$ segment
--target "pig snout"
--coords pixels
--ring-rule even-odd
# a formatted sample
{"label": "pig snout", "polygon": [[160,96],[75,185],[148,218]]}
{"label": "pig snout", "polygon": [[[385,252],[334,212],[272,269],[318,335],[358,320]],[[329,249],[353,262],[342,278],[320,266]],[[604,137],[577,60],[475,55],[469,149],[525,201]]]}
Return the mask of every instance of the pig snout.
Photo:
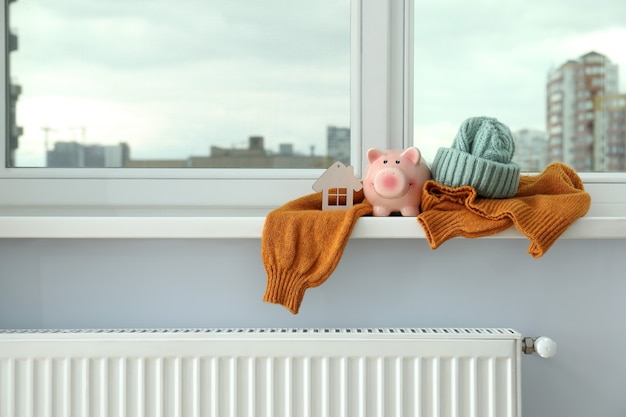
{"label": "pig snout", "polygon": [[375,175],[373,183],[374,189],[379,196],[386,198],[398,198],[405,194],[409,188],[409,182],[403,171],[391,168],[381,170]]}

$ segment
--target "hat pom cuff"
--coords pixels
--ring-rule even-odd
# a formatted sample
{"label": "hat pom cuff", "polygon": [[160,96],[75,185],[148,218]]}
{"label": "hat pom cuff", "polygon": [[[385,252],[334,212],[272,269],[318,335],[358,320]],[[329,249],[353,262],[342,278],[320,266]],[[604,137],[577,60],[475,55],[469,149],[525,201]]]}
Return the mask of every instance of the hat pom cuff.
{"label": "hat pom cuff", "polygon": [[451,148],[440,148],[435,157],[431,168],[432,178],[441,184],[451,187],[472,186],[480,197],[500,199],[513,197],[518,190],[520,175],[520,166],[512,162],[505,164],[482,158],[478,158],[468,153]]}

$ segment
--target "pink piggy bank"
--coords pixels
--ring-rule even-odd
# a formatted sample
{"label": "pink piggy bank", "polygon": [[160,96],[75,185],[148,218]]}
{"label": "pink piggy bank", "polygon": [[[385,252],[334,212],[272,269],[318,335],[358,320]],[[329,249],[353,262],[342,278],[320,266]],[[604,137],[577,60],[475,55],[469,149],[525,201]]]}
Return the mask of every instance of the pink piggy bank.
{"label": "pink piggy bank", "polygon": [[373,207],[373,216],[388,216],[394,212],[399,212],[403,216],[417,216],[420,212],[421,195],[424,183],[431,178],[431,173],[426,163],[421,157],[420,151],[414,147],[410,147],[404,150],[391,150],[383,151],[373,148],[369,149],[367,153],[368,164],[363,181],[363,191],[365,197]]}

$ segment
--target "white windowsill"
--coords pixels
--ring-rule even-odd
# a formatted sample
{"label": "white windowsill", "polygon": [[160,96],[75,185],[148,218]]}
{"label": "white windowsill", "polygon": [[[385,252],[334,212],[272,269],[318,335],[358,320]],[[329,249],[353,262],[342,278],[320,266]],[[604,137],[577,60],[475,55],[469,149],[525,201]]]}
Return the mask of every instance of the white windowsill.
{"label": "white windowsill", "polygon": [[[191,238],[216,239],[229,238],[260,238],[268,209],[247,210],[243,209],[216,210],[208,209],[106,209],[87,209],[71,208],[42,212],[38,209],[30,209],[21,207],[0,211],[0,238],[117,238],[158,239]],[[388,239],[425,239],[424,231],[414,217],[364,217],[358,220],[353,231],[351,238]],[[595,239],[626,238],[626,216],[611,216],[594,214],[592,209],[587,216],[579,219],[569,227],[561,237],[566,238],[588,238]],[[490,238],[526,238],[512,226],[503,232],[490,236]]]}
{"label": "white windowsill", "polygon": [[[0,238],[105,238],[166,239],[236,239],[241,238],[256,239],[261,238],[265,217],[272,207],[245,208],[241,205],[221,208],[198,205],[181,207],[157,205],[143,207],[97,206],[66,206],[0,205]],[[591,206],[586,216],[579,219],[566,230],[561,238],[626,239],[626,181],[618,184],[599,182],[586,184],[585,188],[591,195]],[[425,239],[424,231],[414,217],[363,217],[359,219],[350,238],[371,239]],[[513,226],[508,229],[487,238],[527,238]],[[269,203],[277,206],[282,203]]]}

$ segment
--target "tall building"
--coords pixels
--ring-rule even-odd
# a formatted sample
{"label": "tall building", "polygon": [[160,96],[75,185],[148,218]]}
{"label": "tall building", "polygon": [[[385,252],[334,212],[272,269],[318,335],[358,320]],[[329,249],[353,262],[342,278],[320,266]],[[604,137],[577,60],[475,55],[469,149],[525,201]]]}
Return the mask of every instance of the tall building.
{"label": "tall building", "polygon": [[[12,83],[10,71],[11,71],[10,59],[11,53],[18,50],[18,38],[16,34],[9,30],[7,44],[8,49],[7,60],[7,82],[5,82],[9,89],[9,93],[7,121],[8,126],[7,139],[7,160],[4,162],[10,167],[15,166],[15,152],[18,147],[19,139],[23,132],[22,127],[17,126],[16,115],[16,110],[17,102],[22,91],[21,85]],[[9,0],[10,4],[18,0]],[[7,14],[9,13],[10,8],[6,7]],[[7,21],[10,23],[10,19],[7,15]]]}
{"label": "tall building", "polygon": [[347,166],[350,165],[350,156],[351,152],[350,141],[350,128],[343,128],[332,126],[327,126],[327,150],[328,158],[332,161],[330,162],[339,161]]}
{"label": "tall building", "polygon": [[618,93],[618,67],[605,56],[596,52],[590,52],[577,59],[568,61],[548,74],[547,89],[547,103],[546,122],[548,138],[548,162],[561,161],[580,171],[589,171],[600,170],[600,167],[594,166],[596,159],[594,155],[595,148],[594,143],[596,113],[595,104],[596,97],[601,96],[613,95]]}
{"label": "tall building", "polygon": [[598,171],[626,171],[626,94],[615,94],[613,95],[597,96],[594,103],[595,120],[594,121],[594,168]]}
{"label": "tall building", "polygon": [[519,164],[522,171],[527,172],[541,172],[547,164],[547,155],[548,143],[546,137],[546,133],[542,131],[527,129],[523,129],[512,133],[515,141],[515,148],[514,161]]}

